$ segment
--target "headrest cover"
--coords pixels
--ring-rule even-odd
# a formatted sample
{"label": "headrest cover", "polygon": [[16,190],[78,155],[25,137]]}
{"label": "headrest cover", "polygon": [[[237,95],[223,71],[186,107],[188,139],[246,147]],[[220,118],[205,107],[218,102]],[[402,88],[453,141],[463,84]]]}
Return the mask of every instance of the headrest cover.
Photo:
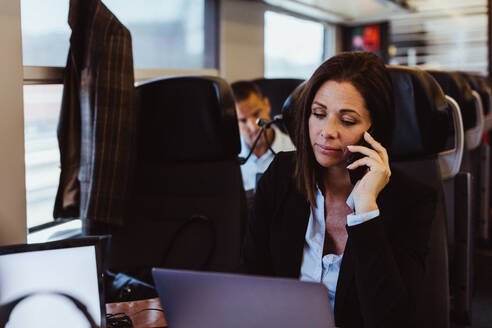
{"label": "headrest cover", "polygon": [[252,82],[258,85],[263,95],[268,98],[270,103],[271,109],[271,116],[272,118],[282,112],[282,107],[285,101],[295,88],[301,84],[305,80],[299,79],[289,79],[276,78],[272,79],[257,79]]}
{"label": "headrest cover", "polygon": [[445,94],[453,98],[459,105],[462,116],[464,129],[467,130],[472,128],[475,126],[478,119],[476,115],[475,105],[471,88],[465,77],[458,73],[454,72],[435,71],[429,70],[428,72],[435,78],[443,90]]}
{"label": "headrest cover", "polygon": [[136,90],[138,107],[140,116],[138,146],[138,157],[140,161],[159,162],[182,161],[207,161],[231,159],[235,159],[240,151],[240,143],[237,120],[232,92],[229,86],[223,79],[216,77],[181,76],[153,80],[137,86]]}
{"label": "headrest cover", "polygon": [[448,136],[451,121],[444,93],[436,81],[427,73],[419,69],[406,67],[387,66],[392,79],[395,97],[395,126],[393,144],[391,148],[392,159],[424,156],[436,154],[444,150]]}

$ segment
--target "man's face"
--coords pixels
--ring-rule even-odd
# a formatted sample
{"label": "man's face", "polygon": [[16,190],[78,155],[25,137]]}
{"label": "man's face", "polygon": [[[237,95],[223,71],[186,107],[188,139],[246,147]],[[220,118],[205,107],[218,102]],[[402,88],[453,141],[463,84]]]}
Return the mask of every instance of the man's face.
{"label": "man's face", "polygon": [[[260,118],[270,120],[270,105],[267,97],[262,98],[255,93],[251,93],[247,99],[235,103],[239,126],[240,133],[247,145],[251,148],[261,128],[256,124],[257,119]],[[264,137],[258,141],[257,148],[265,145]]]}

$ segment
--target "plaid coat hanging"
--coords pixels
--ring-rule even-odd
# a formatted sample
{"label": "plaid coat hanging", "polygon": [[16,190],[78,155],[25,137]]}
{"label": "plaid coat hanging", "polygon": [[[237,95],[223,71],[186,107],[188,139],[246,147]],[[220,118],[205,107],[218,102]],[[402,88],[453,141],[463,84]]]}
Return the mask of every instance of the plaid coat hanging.
{"label": "plaid coat hanging", "polygon": [[135,94],[131,34],[100,0],[71,0],[68,22],[72,29],[69,53],[64,78],[64,89],[58,131],[61,166],[60,180],[54,208],[54,218],[78,217],[116,225],[124,224],[135,169],[137,112],[134,103]]}

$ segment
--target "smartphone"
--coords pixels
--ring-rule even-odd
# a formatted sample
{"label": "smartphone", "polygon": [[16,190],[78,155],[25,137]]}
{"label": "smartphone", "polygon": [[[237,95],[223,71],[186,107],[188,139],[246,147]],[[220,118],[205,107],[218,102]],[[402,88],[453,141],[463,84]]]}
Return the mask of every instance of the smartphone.
{"label": "smartphone", "polygon": [[[364,165],[352,170],[348,170],[351,184],[354,185],[364,176],[367,171],[368,167]],[[359,152],[351,152],[348,157],[346,161],[347,166],[360,159],[364,157],[365,155]],[[364,136],[362,136],[362,137],[356,145],[362,146],[365,147],[372,149],[372,146],[367,143],[364,138]],[[368,133],[371,134],[372,130],[368,130]]]}

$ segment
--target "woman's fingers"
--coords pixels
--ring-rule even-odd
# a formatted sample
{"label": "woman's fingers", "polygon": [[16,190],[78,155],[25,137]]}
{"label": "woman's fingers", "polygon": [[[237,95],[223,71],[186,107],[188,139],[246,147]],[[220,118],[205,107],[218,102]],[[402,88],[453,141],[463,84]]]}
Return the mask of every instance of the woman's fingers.
{"label": "woman's fingers", "polygon": [[[367,157],[363,158],[358,160],[353,163],[346,168],[350,170],[353,170],[359,167],[365,166],[369,167],[368,168],[367,172],[361,180],[367,180],[366,182],[373,181],[369,184],[376,186],[381,185],[383,186],[387,184],[391,175],[391,172],[388,166],[381,162],[374,159]],[[369,180],[366,179],[372,176]]]}
{"label": "woman's fingers", "polygon": [[382,160],[382,159],[379,153],[376,151],[370,148],[364,146],[356,145],[351,145],[347,146],[348,150],[353,153],[356,152],[358,152],[371,158],[377,159],[378,160]]}
{"label": "woman's fingers", "polygon": [[386,148],[385,148],[377,141],[366,131],[364,134],[364,138],[373,148],[378,153],[385,163],[389,163],[389,160]]}
{"label": "woman's fingers", "polygon": [[361,166],[367,166],[371,169],[375,169],[380,168],[383,170],[387,167],[382,162],[380,159],[376,159],[372,158],[366,156],[354,162],[347,166],[347,169],[353,170]]}
{"label": "woman's fingers", "polygon": [[380,192],[389,182],[391,174],[386,149],[366,132],[364,136],[365,141],[373,148],[368,151],[366,147],[362,147],[358,148],[354,147],[349,148],[349,150],[359,151],[367,156],[364,157],[347,166],[347,169],[352,170],[357,168],[367,166],[366,174],[357,182],[354,188],[354,199],[356,206],[356,212],[369,207],[373,207]]}
{"label": "woman's fingers", "polygon": [[367,132],[365,132],[364,137],[365,141],[372,147],[372,149],[364,146],[356,145],[352,145],[346,146],[350,152],[358,152],[363,154],[367,156],[378,160],[382,160],[382,162],[388,164],[389,160],[387,152],[385,148],[378,142]]}

